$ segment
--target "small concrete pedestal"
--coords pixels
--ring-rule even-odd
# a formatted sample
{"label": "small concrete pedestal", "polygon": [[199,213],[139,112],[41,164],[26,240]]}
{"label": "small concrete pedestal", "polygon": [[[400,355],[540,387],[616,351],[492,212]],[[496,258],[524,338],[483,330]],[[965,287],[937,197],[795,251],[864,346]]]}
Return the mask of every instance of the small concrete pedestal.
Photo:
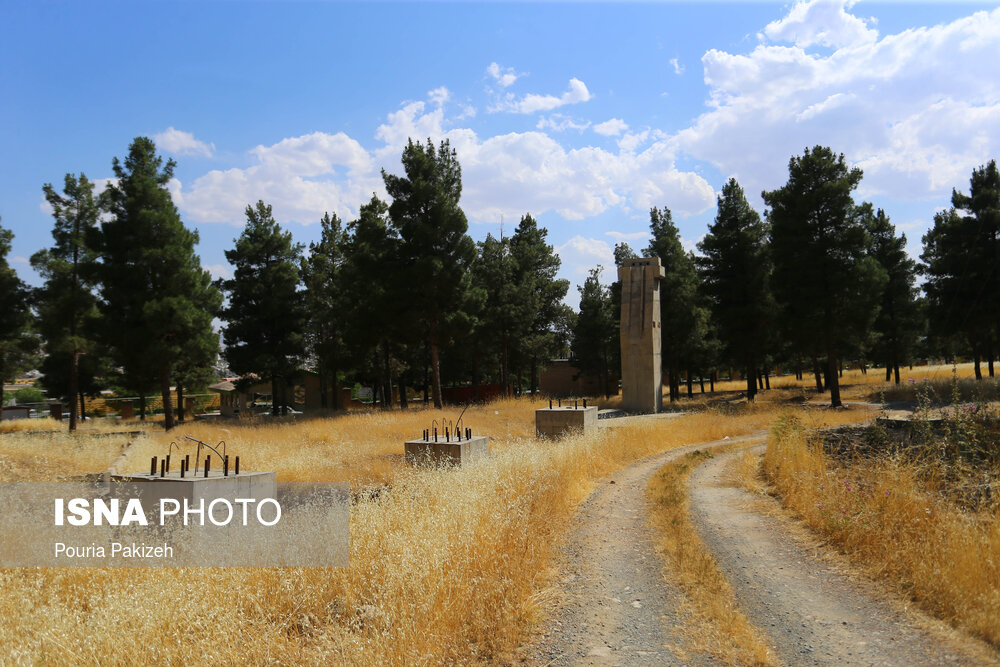
{"label": "small concrete pedestal", "polygon": [[459,441],[452,438],[450,442],[446,442],[444,438],[439,436],[437,442],[433,438],[408,441],[405,444],[405,457],[407,462],[418,464],[422,463],[464,465],[468,465],[489,456],[489,438],[485,436],[477,436]]}
{"label": "small concrete pedestal", "polygon": [[541,437],[555,438],[569,431],[577,431],[588,432],[597,428],[598,414],[598,408],[595,406],[576,408],[569,406],[538,409],[535,414],[536,428],[536,436]]}
{"label": "small concrete pedestal", "polygon": [[174,470],[162,478],[158,475],[140,474],[115,475],[110,479],[114,483],[122,483],[134,488],[143,505],[159,503],[160,499],[167,498],[196,502],[201,499],[208,501],[218,498],[233,500],[237,498],[276,498],[276,472],[263,472],[243,471],[237,476],[232,470],[228,476],[223,476],[223,471],[209,470],[209,476],[205,478],[203,470],[190,471],[181,479],[179,471]]}

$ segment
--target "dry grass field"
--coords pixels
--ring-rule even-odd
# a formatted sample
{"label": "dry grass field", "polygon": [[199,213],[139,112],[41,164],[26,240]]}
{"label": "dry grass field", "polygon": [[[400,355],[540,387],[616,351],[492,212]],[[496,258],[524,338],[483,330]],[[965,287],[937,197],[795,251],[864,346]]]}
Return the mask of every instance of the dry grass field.
{"label": "dry grass field", "polygon": [[[0,570],[0,643],[9,662],[133,664],[151,659],[167,663],[332,662],[344,664],[439,664],[443,662],[489,662],[507,659],[530,632],[551,574],[552,555],[572,508],[590,493],[594,481],[633,461],[684,444],[767,428],[774,415],[768,410],[738,409],[694,413],[677,419],[636,422],[554,442],[533,438],[533,410],[544,403],[512,400],[469,409],[463,421],[477,432],[491,435],[494,455],[485,463],[458,470],[413,469],[402,462],[402,441],[419,433],[434,418],[456,419],[459,410],[351,414],[335,418],[241,425],[191,424],[167,434],[155,432],[137,439],[121,469],[144,470],[152,454],[162,455],[169,442],[186,433],[212,443],[225,440],[229,452],[241,454],[248,468],[277,470],[279,480],[348,481],[352,487],[350,567],[330,569],[131,569],[21,568]],[[94,437],[10,433],[0,437],[6,479],[44,479],[103,470],[119,453],[121,443]]]}
{"label": "dry grass field", "polygon": [[[120,456],[125,441],[135,441],[118,470],[147,470],[150,456],[165,454],[171,440],[182,444],[181,455],[194,450],[181,439],[186,434],[214,444],[224,440],[230,454],[240,454],[245,469],[277,470],[279,481],[346,481],[352,488],[350,566],[330,569],[262,568],[147,569],[21,568],[0,570],[0,662],[134,664],[152,661],[169,664],[322,663],[371,665],[497,662],[510,659],[530,632],[551,581],[553,556],[572,510],[590,492],[595,481],[634,461],[682,445],[746,433],[772,425],[778,407],[854,421],[861,413],[795,407],[807,384],[770,391],[759,407],[747,407],[718,395],[683,400],[679,407],[706,408],[673,420],[627,421],[594,434],[541,442],[533,437],[533,411],[548,402],[513,399],[468,409],[463,421],[477,433],[490,435],[493,455],[488,461],[462,469],[414,469],[402,461],[402,441],[416,436],[435,419],[457,419],[459,409],[347,414],[339,417],[246,423],[191,423],[164,434],[151,423],[140,437],[0,432],[0,480],[49,480],[102,471]],[[96,429],[121,432],[136,425],[107,422]]]}
{"label": "dry grass field", "polygon": [[[784,504],[798,514],[812,528],[877,577],[893,583],[931,613],[969,631],[996,646],[1000,644],[1000,504],[997,499],[998,472],[968,468],[921,454],[889,453],[846,460],[833,458],[795,419],[786,419],[775,428],[762,463],[766,477]],[[994,493],[971,507],[955,501],[955,488],[961,476],[974,475],[979,482],[985,476]]]}

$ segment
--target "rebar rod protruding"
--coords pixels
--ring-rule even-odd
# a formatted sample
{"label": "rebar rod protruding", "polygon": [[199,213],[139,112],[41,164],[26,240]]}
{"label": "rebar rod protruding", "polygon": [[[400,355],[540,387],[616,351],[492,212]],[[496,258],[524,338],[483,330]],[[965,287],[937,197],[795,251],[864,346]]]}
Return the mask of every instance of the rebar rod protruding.
{"label": "rebar rod protruding", "polygon": [[240,457],[236,455],[235,460],[235,474],[239,476],[240,470]]}
{"label": "rebar rod protruding", "polygon": [[204,471],[204,476],[206,479],[209,475],[210,465],[211,456],[207,455],[205,460]]}
{"label": "rebar rod protruding", "polygon": [[171,458],[170,454],[168,454],[165,459],[166,467],[166,472],[169,473],[170,469],[170,458]]}
{"label": "rebar rod protruding", "polygon": [[155,476],[156,470],[157,458],[158,457],[154,456],[151,459],[151,464],[150,477]]}
{"label": "rebar rod protruding", "polygon": [[165,459],[160,461],[160,476],[161,478],[165,477],[166,469],[166,461]]}
{"label": "rebar rod protruding", "polygon": [[553,402],[551,398],[549,400],[549,409],[551,410],[553,407]]}
{"label": "rebar rod protruding", "polygon": [[186,469],[186,465],[184,460],[182,458],[180,466],[180,478],[184,478],[185,477]]}
{"label": "rebar rod protruding", "polygon": [[223,475],[228,478],[229,472],[229,458],[226,454],[223,459]]}

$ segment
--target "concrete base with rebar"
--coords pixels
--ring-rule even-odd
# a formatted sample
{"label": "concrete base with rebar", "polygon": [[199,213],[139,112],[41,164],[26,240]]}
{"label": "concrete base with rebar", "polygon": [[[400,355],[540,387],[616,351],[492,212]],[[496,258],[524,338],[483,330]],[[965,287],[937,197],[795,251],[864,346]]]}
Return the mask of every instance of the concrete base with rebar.
{"label": "concrete base with rebar", "polygon": [[585,433],[597,429],[598,411],[597,406],[581,407],[566,406],[539,409],[535,411],[536,433],[538,437],[555,438],[572,431]]}
{"label": "concrete base with rebar", "polygon": [[211,470],[206,478],[202,468],[194,471],[189,470],[183,479],[178,471],[172,471],[164,475],[134,474],[112,475],[110,481],[114,484],[125,484],[134,488],[136,497],[140,498],[143,505],[159,503],[160,499],[169,498],[180,500],[186,499],[190,502],[196,502],[201,499],[208,501],[218,498],[233,500],[237,498],[250,498],[259,499],[276,497],[276,472],[263,472],[243,471],[238,475],[232,472],[226,477],[221,470]]}
{"label": "concrete base with rebar", "polygon": [[438,464],[467,465],[489,457],[489,438],[485,436],[475,436],[458,441],[453,437],[448,441],[443,437],[439,436],[436,442],[433,437],[405,442],[405,457],[408,462],[416,464]]}

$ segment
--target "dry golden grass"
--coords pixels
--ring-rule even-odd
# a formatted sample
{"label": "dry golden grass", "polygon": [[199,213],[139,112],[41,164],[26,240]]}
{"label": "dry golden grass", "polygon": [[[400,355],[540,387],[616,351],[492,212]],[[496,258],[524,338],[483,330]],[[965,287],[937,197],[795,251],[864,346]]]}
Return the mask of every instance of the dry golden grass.
{"label": "dry golden grass", "polygon": [[[327,663],[359,665],[499,662],[509,659],[537,619],[540,593],[548,585],[553,554],[573,507],[589,494],[596,480],[634,461],[677,446],[767,428],[774,416],[770,410],[752,408],[640,421],[552,442],[533,439],[533,411],[544,403],[512,400],[469,409],[464,421],[477,432],[490,435],[493,455],[482,464],[454,470],[414,469],[402,463],[402,441],[418,435],[435,418],[456,419],[459,410],[352,414],[334,418],[248,424],[196,422],[167,434],[154,432],[136,441],[121,469],[145,470],[151,455],[164,455],[169,442],[187,433],[213,444],[225,439],[229,453],[240,454],[247,468],[276,470],[280,480],[348,481],[357,492],[351,510],[350,566],[330,569],[262,568],[147,569],[21,568],[0,570],[0,662],[131,664],[153,662],[172,664]],[[34,447],[14,435],[0,437],[0,456],[29,456],[17,479],[50,479],[55,468],[86,472],[102,471],[118,453],[114,446],[93,444],[102,441],[59,434]],[[837,415],[838,411],[814,410],[817,415]]]}
{"label": "dry golden grass", "polygon": [[803,518],[808,525],[835,544],[873,575],[893,582],[930,612],[996,645],[1000,645],[1000,507],[973,513],[958,509],[934,485],[935,476],[926,474],[918,465],[898,458],[881,457],[844,464],[831,460],[798,423],[787,419],[773,430],[764,459],[764,471],[785,505]]}

